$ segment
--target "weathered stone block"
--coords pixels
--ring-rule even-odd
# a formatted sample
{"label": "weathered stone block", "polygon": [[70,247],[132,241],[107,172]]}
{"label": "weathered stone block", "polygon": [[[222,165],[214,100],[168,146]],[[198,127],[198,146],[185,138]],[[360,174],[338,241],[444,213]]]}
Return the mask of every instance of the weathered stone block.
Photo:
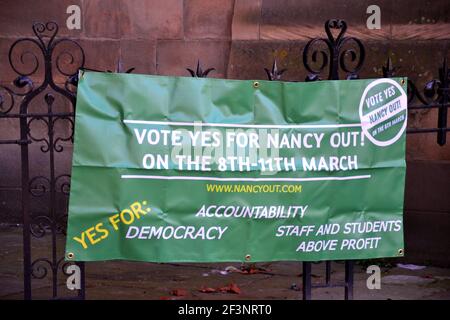
{"label": "weathered stone block", "polygon": [[120,20],[122,12],[120,9],[120,4],[119,0],[90,0],[83,3],[84,34],[84,36],[91,38],[101,37],[106,38],[120,38],[121,34],[121,20]]}
{"label": "weathered stone block", "polygon": [[237,40],[258,40],[259,38],[262,0],[247,1],[243,0],[236,0],[235,2],[233,15],[232,26],[232,39]]}
{"label": "weathered stone block", "polygon": [[293,81],[303,81],[307,73],[302,63],[301,56],[302,51],[306,43],[305,42],[293,41],[288,42],[282,41],[233,41],[230,54],[230,61],[228,67],[228,77],[234,79],[268,79],[264,68],[271,69],[274,59],[277,59],[279,69],[287,68],[288,70],[282,75],[282,80]]}
{"label": "weathered stone block", "polygon": [[226,78],[226,66],[228,61],[229,45],[229,41],[158,41],[157,50],[157,72],[159,75],[190,76],[186,69],[187,68],[195,69],[197,64],[197,60],[200,60],[203,71],[207,68],[215,68],[216,70],[210,73],[210,77]]}
{"label": "weathered stone block", "polygon": [[234,0],[211,0],[207,1],[199,0],[189,0],[185,2],[184,25],[185,37],[192,39],[204,39],[208,38],[219,39],[228,39],[231,35],[231,25],[233,10]]}
{"label": "weathered stone block", "polygon": [[401,0],[392,2],[392,38],[400,40],[411,40],[415,41],[419,40],[450,39],[450,6],[448,0],[423,1],[423,0]]}
{"label": "weathered stone block", "polygon": [[156,42],[149,40],[120,40],[121,59],[123,64],[124,71],[125,71],[131,68],[136,68],[132,73],[155,74],[156,72]]}
{"label": "weathered stone block", "polygon": [[83,47],[86,57],[85,67],[103,71],[109,70],[113,71],[116,69],[120,56],[120,42],[117,40],[92,40],[84,39],[80,41],[80,45]]}
{"label": "weathered stone block", "polygon": [[122,35],[123,38],[153,39],[179,39],[183,37],[183,0],[120,0],[120,9],[122,13],[121,21]]}

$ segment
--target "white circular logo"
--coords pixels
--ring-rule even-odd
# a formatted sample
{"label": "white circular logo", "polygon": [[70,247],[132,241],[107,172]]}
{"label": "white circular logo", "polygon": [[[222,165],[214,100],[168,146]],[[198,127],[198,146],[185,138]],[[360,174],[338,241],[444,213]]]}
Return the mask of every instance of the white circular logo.
{"label": "white circular logo", "polygon": [[391,145],[397,141],[401,137],[407,126],[407,95],[402,86],[392,79],[377,79],[369,84],[365,89],[362,95],[359,107],[359,114],[363,133],[373,144],[383,147]]}

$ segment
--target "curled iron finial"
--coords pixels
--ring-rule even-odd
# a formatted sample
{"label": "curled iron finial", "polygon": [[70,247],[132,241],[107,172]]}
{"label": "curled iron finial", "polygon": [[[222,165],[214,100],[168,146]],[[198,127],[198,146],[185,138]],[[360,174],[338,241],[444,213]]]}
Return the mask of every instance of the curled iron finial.
{"label": "curled iron finial", "polygon": [[[345,21],[340,19],[330,19],[325,22],[325,30],[329,41],[334,44],[338,44],[343,38],[347,30],[347,25]],[[335,38],[332,33],[331,29],[335,29],[340,30],[337,37]]]}
{"label": "curled iron finial", "polygon": [[193,70],[189,68],[186,68],[186,70],[190,73],[191,77],[204,78],[206,78],[210,72],[215,71],[215,68],[209,68],[204,71],[202,69],[200,65],[200,61],[198,59],[197,64],[196,71]]}
{"label": "curled iron finial", "polygon": [[[332,19],[325,22],[325,31],[328,38],[314,38],[307,43],[303,52],[303,62],[305,67],[309,73],[305,81],[314,81],[322,79],[321,75],[328,66],[328,73],[327,78],[330,80],[339,80],[339,69],[342,69],[346,74],[346,79],[356,79],[365,59],[365,50],[361,41],[354,37],[344,37],[347,30],[347,25],[344,20],[336,19]],[[333,34],[332,29],[339,30],[336,38]]]}
{"label": "curled iron finial", "polygon": [[[32,28],[34,33],[38,39],[41,43],[43,47],[50,46],[58,32],[59,28],[58,24],[54,21],[50,21],[46,23],[37,22],[33,24]],[[45,38],[49,38],[48,43],[46,46],[45,42]]]}
{"label": "curled iron finial", "polygon": [[286,68],[279,70],[278,71],[277,61],[278,60],[274,59],[272,67],[272,69],[270,70],[266,68],[264,68],[268,78],[268,80],[273,81],[281,80],[281,77],[283,73],[287,70]]}

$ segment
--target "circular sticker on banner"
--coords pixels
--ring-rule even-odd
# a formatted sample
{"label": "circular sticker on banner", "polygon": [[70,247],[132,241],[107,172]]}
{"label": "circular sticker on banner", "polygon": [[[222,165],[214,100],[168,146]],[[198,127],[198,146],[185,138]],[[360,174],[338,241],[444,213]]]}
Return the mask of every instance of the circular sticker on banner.
{"label": "circular sticker on banner", "polygon": [[392,79],[379,79],[370,83],[365,89],[361,98],[359,109],[359,114],[363,133],[373,144],[383,147],[394,144],[402,135],[406,128],[407,122],[407,95],[402,86]]}

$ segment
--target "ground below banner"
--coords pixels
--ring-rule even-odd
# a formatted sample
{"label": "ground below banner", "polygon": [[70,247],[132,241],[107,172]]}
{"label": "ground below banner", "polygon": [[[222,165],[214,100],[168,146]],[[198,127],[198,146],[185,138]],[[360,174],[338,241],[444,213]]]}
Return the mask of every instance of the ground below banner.
{"label": "ground below banner", "polygon": [[[212,299],[301,299],[301,263],[296,262],[260,263],[253,265],[254,273],[226,272],[226,270],[234,271],[242,266],[238,263],[184,264],[164,264],[110,261],[86,263],[86,299],[193,299],[197,300]],[[355,278],[354,299],[420,299],[450,299],[450,268],[427,267],[421,270],[411,270],[394,267],[382,267],[381,290],[368,290],[366,284],[368,274],[365,273],[365,266],[357,263],[355,267]],[[22,238],[22,229],[17,227],[4,227],[0,228],[0,241],[2,245],[0,256],[3,262],[0,266],[0,299],[23,299],[22,254],[20,249]],[[33,280],[33,297],[44,299],[51,297],[51,279],[50,274],[46,278]],[[314,299],[343,299],[344,288],[321,288],[312,290]],[[50,237],[33,240],[33,252],[38,256],[46,256]],[[312,264],[313,284],[325,283],[324,264]],[[332,278],[336,283],[344,280],[344,265],[340,263],[332,263]],[[58,289],[62,296],[73,295],[65,286],[64,278],[61,274],[59,278],[60,285]],[[229,291],[207,293],[208,288],[212,289],[223,288]],[[384,266],[399,259],[383,259]]]}

